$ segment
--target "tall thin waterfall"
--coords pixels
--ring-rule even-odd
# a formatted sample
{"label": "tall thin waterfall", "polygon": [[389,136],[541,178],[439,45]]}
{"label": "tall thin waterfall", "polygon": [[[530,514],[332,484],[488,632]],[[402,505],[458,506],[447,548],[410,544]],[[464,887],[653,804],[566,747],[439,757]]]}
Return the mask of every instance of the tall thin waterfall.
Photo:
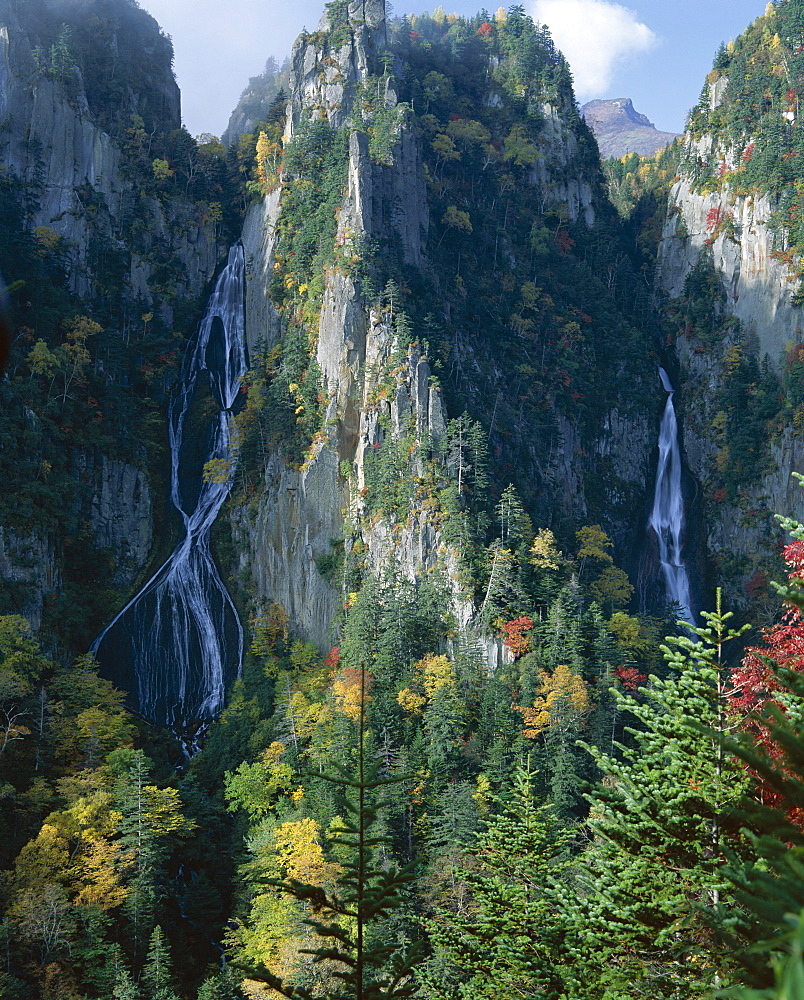
{"label": "tall thin waterfall", "polygon": [[681,618],[691,623],[695,620],[691,610],[690,586],[686,568],[683,561],[681,540],[684,526],[684,509],[681,485],[681,460],[676,416],[673,403],[674,389],[665,370],[660,367],[659,371],[663,386],[668,395],[659,433],[659,457],[653,506],[649,522],[658,539],[659,556],[663,571],[668,599],[679,606]]}
{"label": "tall thin waterfall", "polygon": [[[230,489],[236,448],[232,410],[246,370],[244,317],[244,264],[242,247],[234,246],[212,293],[194,341],[190,344],[169,409],[169,440],[171,455],[171,502],[183,522],[183,535],[169,558],[95,641],[93,648],[102,667],[136,698],[136,708],[149,719],[172,726],[186,726],[214,717],[223,707],[225,684],[240,671],[244,634],[234,604],[218,574],[210,549],[210,530]],[[203,477],[203,464],[215,459],[214,476]],[[218,410],[200,427],[199,413]]]}

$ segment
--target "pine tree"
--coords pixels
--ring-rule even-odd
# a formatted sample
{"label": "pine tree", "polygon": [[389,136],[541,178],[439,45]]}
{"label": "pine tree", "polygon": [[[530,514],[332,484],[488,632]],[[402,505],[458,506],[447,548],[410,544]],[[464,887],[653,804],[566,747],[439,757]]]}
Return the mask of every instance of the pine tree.
{"label": "pine tree", "polygon": [[512,790],[504,798],[494,796],[495,814],[478,838],[473,851],[480,865],[472,870],[455,873],[468,885],[469,897],[460,915],[442,909],[427,926],[435,952],[420,978],[429,995],[445,1000],[508,1000],[513,996],[538,996],[546,999],[563,996],[565,965],[562,926],[556,918],[556,886],[568,864],[568,847],[573,833],[561,829],[550,807],[535,805],[530,768],[517,767]]}
{"label": "pine tree", "polygon": [[727,686],[722,646],[742,633],[727,629],[728,616],[718,611],[704,614],[706,626],[692,630],[698,640],[683,636],[668,640],[675,648],[663,647],[674,675],[664,680],[651,678],[641,700],[618,692],[618,706],[636,719],[640,728],[628,728],[634,742],[617,745],[620,758],[589,748],[605,780],[590,796],[589,830],[595,839],[586,853],[581,893],[564,897],[564,911],[574,916],[576,939],[575,966],[579,978],[578,997],[630,996],[628,984],[639,980],[646,996],[695,997],[725,982],[730,966],[724,954],[713,947],[712,915],[730,909],[731,899],[724,873],[724,840],[732,852],[744,852],[738,833],[737,811],[748,781],[745,772],[724,746],[731,722],[726,710]]}
{"label": "pine tree", "polygon": [[142,751],[119,750],[110,754],[108,759],[117,776],[115,787],[115,805],[122,815],[119,824],[120,842],[123,846],[128,890],[123,909],[130,923],[132,949],[135,957],[140,956],[153,930],[164,891],[164,866],[171,839],[185,835],[194,825],[183,817],[178,792],[172,788],[162,789],[147,782],[150,776],[148,760]]}
{"label": "pine tree", "polygon": [[121,965],[116,971],[112,996],[114,1000],[141,1000],[141,994],[128,969]]}
{"label": "pine tree", "polygon": [[244,994],[240,989],[235,977],[227,966],[215,975],[207,978],[198,989],[197,1000],[243,1000]]}
{"label": "pine tree", "polygon": [[171,987],[171,964],[169,945],[162,930],[161,926],[157,925],[152,932],[141,980],[148,1000],[175,1000],[175,994]]}
{"label": "pine tree", "polygon": [[[303,950],[317,962],[334,963],[334,975],[343,985],[328,994],[328,1000],[395,1000],[413,995],[417,988],[410,976],[420,957],[420,947],[416,943],[404,949],[381,934],[382,925],[401,907],[403,888],[414,879],[412,864],[401,868],[380,863],[379,850],[390,847],[389,838],[375,834],[379,808],[371,801],[377,791],[409,778],[380,777],[377,761],[368,761],[366,744],[365,695],[364,690],[360,707],[357,765],[353,774],[345,768],[338,768],[338,774],[324,776],[326,781],[343,789],[346,794],[342,804],[346,815],[342,825],[330,830],[335,850],[343,855],[342,872],[337,889],[333,891],[292,878],[268,881],[305,905],[312,915],[304,921],[325,943],[321,947]],[[291,1000],[313,1000],[314,994],[306,987],[286,982],[262,969],[251,973]]]}

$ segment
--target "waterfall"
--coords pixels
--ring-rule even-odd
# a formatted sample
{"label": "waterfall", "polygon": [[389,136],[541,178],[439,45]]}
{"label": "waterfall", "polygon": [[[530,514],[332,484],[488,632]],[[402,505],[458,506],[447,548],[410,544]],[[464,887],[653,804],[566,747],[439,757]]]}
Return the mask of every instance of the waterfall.
{"label": "waterfall", "polygon": [[691,607],[689,579],[682,557],[682,536],[684,525],[684,509],[681,485],[681,458],[678,440],[678,430],[673,401],[674,389],[664,369],[659,369],[663,386],[668,395],[659,431],[659,457],[653,506],[649,522],[656,535],[668,600],[679,606],[681,618],[691,623],[695,622]]}
{"label": "waterfall", "polygon": [[[220,578],[211,553],[210,530],[229,491],[234,469],[236,449],[233,409],[246,369],[244,317],[244,250],[237,245],[230,250],[227,265],[218,278],[195,337],[190,343],[169,408],[169,442],[171,457],[171,501],[182,523],[182,536],[169,558],[92,644],[102,669],[128,691],[138,711],[149,719],[174,727],[190,727],[213,717],[222,710],[226,683],[240,672],[243,648],[243,631],[235,606]],[[212,477],[202,476],[204,463],[214,460]]]}

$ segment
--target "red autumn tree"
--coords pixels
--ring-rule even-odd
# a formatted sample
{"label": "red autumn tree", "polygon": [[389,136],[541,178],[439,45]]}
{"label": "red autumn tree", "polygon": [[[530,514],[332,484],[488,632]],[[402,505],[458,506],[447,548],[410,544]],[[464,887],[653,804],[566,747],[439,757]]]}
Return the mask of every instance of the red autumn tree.
{"label": "red autumn tree", "polygon": [[615,675],[625,691],[636,692],[640,686],[646,682],[647,676],[641,673],[634,667],[618,666],[615,670]]}
{"label": "red autumn tree", "polygon": [[531,643],[530,636],[523,634],[533,629],[533,620],[528,616],[521,617],[501,624],[501,630],[503,634],[503,643],[511,652],[516,659],[531,649]]}
{"label": "red autumn tree", "polygon": [[717,228],[722,224],[724,217],[722,206],[717,206],[710,209],[707,214],[706,227],[709,232]]}
{"label": "red autumn tree", "polygon": [[[765,711],[771,704],[784,714],[784,706],[777,697],[782,687],[776,672],[776,667],[804,674],[804,622],[799,608],[789,604],[779,623],[763,631],[763,644],[749,648],[739,666],[732,671],[731,679],[733,687],[730,697],[730,711],[741,720],[739,725],[751,735],[772,760],[782,760],[785,752],[773,738],[772,729],[766,720]],[[804,541],[796,540],[784,547],[783,553],[790,582],[804,583]],[[756,776],[758,797],[763,804],[772,807],[783,807],[782,796]],[[788,810],[788,820],[804,828],[804,817],[798,809]]]}

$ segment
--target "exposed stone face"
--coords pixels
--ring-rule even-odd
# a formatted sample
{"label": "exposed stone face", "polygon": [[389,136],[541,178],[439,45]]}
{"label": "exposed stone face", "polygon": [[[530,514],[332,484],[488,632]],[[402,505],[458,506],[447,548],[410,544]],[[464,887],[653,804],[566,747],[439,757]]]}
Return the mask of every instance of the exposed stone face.
{"label": "exposed stone face", "polygon": [[386,14],[384,0],[350,0],[348,7],[348,15],[350,23],[355,26],[364,25],[375,30],[384,25]]}
{"label": "exposed stone face", "polygon": [[331,48],[327,39],[322,41],[320,36],[300,36],[294,45],[291,57],[289,113],[287,127],[287,138],[295,133],[305,113],[323,114],[334,127],[342,128],[352,112],[358,86],[365,81],[374,68],[376,54],[375,33],[362,24],[354,29],[350,39],[336,48]]}
{"label": "exposed stone face", "polygon": [[[265,477],[265,489],[255,511],[238,510],[233,520],[233,534],[241,553],[239,570],[250,578],[252,590],[261,602],[279,600],[297,623],[300,635],[324,648],[333,641],[331,626],[340,605],[340,591],[319,575],[315,560],[331,553],[331,542],[344,538],[344,512],[360,517],[360,498],[350,496],[350,481],[359,489],[365,485],[364,455],[382,440],[378,409],[371,401],[380,374],[388,363],[395,341],[386,316],[369,312],[351,277],[333,270],[328,276],[319,325],[317,355],[328,400],[329,439],[317,445],[302,471],[290,469],[277,454],[270,459]],[[271,270],[272,237],[276,199],[270,196],[260,211],[252,210],[244,232],[244,244],[252,278],[247,291],[247,325],[251,337],[275,338],[278,318],[265,297],[265,285]],[[398,434],[406,431],[411,418],[418,431],[437,439],[446,429],[446,413],[440,392],[429,387],[430,366],[414,351],[404,372],[399,373],[394,398],[385,405]],[[393,554],[404,576],[414,580],[438,562],[438,532],[424,515],[394,535],[383,522],[365,534],[371,563],[379,566]],[[371,200],[357,195],[351,186],[340,213],[341,225],[356,225],[360,232],[372,231]],[[348,480],[341,474],[343,465],[352,472]],[[352,143],[355,158],[361,154],[357,143]]]}
{"label": "exposed stone face", "polygon": [[[791,304],[796,285],[788,268],[772,256],[773,238],[768,225],[775,205],[767,195],[737,196],[727,187],[704,194],[693,190],[690,177],[682,175],[671,191],[668,214],[659,248],[657,278],[659,287],[671,300],[683,294],[685,280],[707,249],[725,292],[725,314],[740,320],[740,328],[730,331],[721,343],[696,350],[681,337],[676,347],[683,377],[681,398],[689,400],[681,409],[684,450],[690,471],[699,483],[707,482],[719,451],[712,425],[715,412],[711,403],[723,377],[722,361],[727,350],[735,345],[778,368],[789,342],[801,343],[801,309]],[[804,518],[804,494],[791,473],[804,471],[804,446],[788,428],[771,448],[770,469],[757,484],[744,488],[740,506],[727,503],[710,505],[706,534],[707,548],[713,557],[745,558],[748,568],[730,581],[719,580],[732,604],[745,599],[745,585],[752,573],[751,560],[756,553],[774,548],[776,531],[771,517],[775,513]],[[687,141],[693,152],[705,160],[715,155],[732,168],[732,152],[718,148],[710,135]],[[723,76],[709,87],[710,108],[718,106],[729,82]],[[718,232],[711,220],[729,218],[729,225]]]}
{"label": "exposed stone face", "polygon": [[[746,338],[755,338],[759,358],[766,356],[777,366],[787,341],[800,339],[801,310],[791,304],[794,287],[788,267],[772,258],[772,237],[768,227],[773,205],[767,196],[735,196],[726,189],[703,195],[693,191],[689,178],[683,177],[672,188],[669,210],[660,245],[658,275],[660,286],[671,299],[683,294],[685,280],[707,246],[711,247],[713,262],[727,293],[727,311],[741,321]],[[730,215],[734,221],[729,233],[722,232],[712,241],[712,218],[719,214],[723,216]]]}
{"label": "exposed stone face", "polygon": [[[33,208],[31,226],[47,226],[66,239],[73,258],[70,270],[74,292],[90,297],[93,290],[90,249],[93,233],[101,233],[131,258],[131,292],[150,306],[154,304],[147,284],[151,266],[129,249],[120,237],[122,219],[133,190],[132,182],[121,177],[122,153],[111,137],[92,121],[79,74],[75,76],[77,93],[69,102],[60,84],[37,71],[30,43],[8,2],[0,0],[0,129],[0,160],[37,194],[38,205]],[[185,273],[178,276],[179,295],[198,296],[204,291],[225,248],[217,245],[211,230],[198,221],[195,206],[176,199],[171,209],[176,215],[170,226],[160,203],[154,198],[147,204],[148,232],[145,239],[168,239],[181,261]],[[178,90],[172,76],[162,82],[165,115],[180,124]],[[167,323],[173,321],[170,306],[160,303]],[[136,96],[130,95],[132,110],[136,110]]]}
{"label": "exposed stone face", "polygon": [[332,448],[324,447],[303,473],[288,467],[277,454],[269,460],[265,473],[264,490],[255,514],[243,509],[237,512],[233,520],[233,536],[240,554],[240,571],[249,576],[251,588],[259,601],[280,601],[293,621],[295,630],[306,640],[314,642],[323,649],[332,643],[330,628],[339,607],[340,593],[319,574],[315,559],[331,553],[330,541],[342,538],[341,506],[343,502],[343,488],[339,484],[337,455]]}
{"label": "exposed stone face", "polygon": [[259,338],[263,337],[268,345],[273,345],[279,337],[280,329],[279,318],[269,298],[269,288],[271,280],[276,221],[278,217],[280,189],[276,188],[262,201],[251,206],[246,214],[241,237],[244,248],[246,268],[246,329],[249,351],[253,351]]}
{"label": "exposed stone face", "polygon": [[35,629],[40,628],[44,598],[60,590],[61,582],[53,539],[45,533],[22,534],[0,526],[0,582],[23,585],[28,597],[17,610]]}
{"label": "exposed stone face", "polygon": [[588,510],[586,488],[589,480],[605,466],[606,472],[608,509],[605,529],[614,542],[618,552],[626,552],[640,531],[639,519],[641,511],[634,508],[632,497],[644,497],[655,473],[653,460],[656,432],[648,414],[642,411],[623,414],[614,409],[604,416],[592,449],[584,448],[576,426],[560,413],[556,413],[557,435],[546,472],[553,487],[556,501],[560,510],[580,522],[586,519]]}
{"label": "exposed stone face", "polygon": [[152,507],[150,487],[144,472],[126,463],[103,457],[96,473],[97,486],[92,500],[91,527],[98,547],[109,549],[114,556],[116,568],[113,581],[117,586],[128,587],[133,584],[137,574],[147,561],[153,539]]}
{"label": "exposed stone face", "polygon": [[541,156],[534,164],[530,176],[531,182],[540,187],[543,193],[545,210],[560,208],[565,209],[572,222],[582,217],[588,226],[594,225],[595,217],[593,188],[590,180],[580,166],[578,152],[578,142],[574,133],[568,126],[561,110],[547,104],[543,106],[544,121],[537,143]]}

